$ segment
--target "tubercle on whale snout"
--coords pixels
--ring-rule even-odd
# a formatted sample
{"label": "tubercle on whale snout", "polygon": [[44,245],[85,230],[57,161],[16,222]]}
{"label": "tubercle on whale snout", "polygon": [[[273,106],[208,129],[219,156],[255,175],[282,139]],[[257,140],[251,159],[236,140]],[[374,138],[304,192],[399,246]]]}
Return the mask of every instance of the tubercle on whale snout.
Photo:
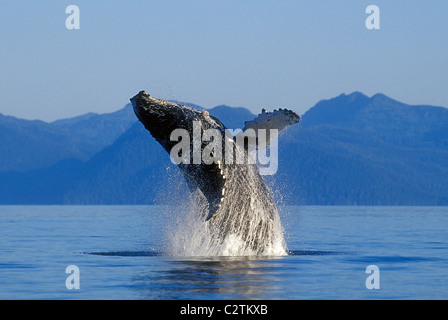
{"label": "tubercle on whale snout", "polygon": [[145,91],[140,91],[139,93],[130,99],[134,112],[141,122],[145,122],[145,115],[155,115],[160,116],[159,120],[162,120],[172,122],[173,126],[176,122],[179,124],[185,124],[186,121],[191,120],[191,115],[194,115],[196,120],[209,117],[208,111],[200,111],[185,105],[155,98],[151,96]]}
{"label": "tubercle on whale snout", "polygon": [[130,99],[131,102],[133,106],[136,113],[141,111],[142,109],[146,111],[150,111],[152,107],[157,107],[166,106],[170,103],[167,101],[161,100],[153,97],[149,95],[146,91],[140,91],[139,93]]}

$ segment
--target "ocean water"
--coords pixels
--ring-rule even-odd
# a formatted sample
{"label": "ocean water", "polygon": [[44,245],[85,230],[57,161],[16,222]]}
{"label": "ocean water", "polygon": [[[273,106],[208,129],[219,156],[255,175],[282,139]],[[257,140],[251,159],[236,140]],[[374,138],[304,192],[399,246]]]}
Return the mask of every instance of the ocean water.
{"label": "ocean water", "polygon": [[[183,208],[162,206],[0,206],[0,299],[247,299],[448,299],[448,207],[307,207],[295,206],[279,208],[289,255],[266,257],[179,257],[167,255],[176,215]],[[73,276],[79,276],[79,289],[67,289],[66,280]],[[78,266],[79,273],[66,273],[66,268],[72,265]],[[366,273],[366,268],[371,265],[378,266],[374,273]],[[365,282],[370,283],[378,284],[380,289],[368,289]]]}

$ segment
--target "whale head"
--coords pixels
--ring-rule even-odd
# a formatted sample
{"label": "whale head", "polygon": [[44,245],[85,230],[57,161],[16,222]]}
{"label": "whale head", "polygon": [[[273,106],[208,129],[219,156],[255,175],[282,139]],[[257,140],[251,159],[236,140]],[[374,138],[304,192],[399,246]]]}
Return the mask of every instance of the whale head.
{"label": "whale head", "polygon": [[164,147],[166,151],[170,152],[172,148],[177,142],[170,141],[170,134],[177,129],[184,129],[192,133],[194,121],[200,121],[201,125],[203,129],[214,128],[224,128],[224,125],[216,118],[212,116],[206,111],[197,110],[187,106],[155,98],[151,96],[145,91],[141,91],[130,99],[135,113],[138,118],[155,139]]}

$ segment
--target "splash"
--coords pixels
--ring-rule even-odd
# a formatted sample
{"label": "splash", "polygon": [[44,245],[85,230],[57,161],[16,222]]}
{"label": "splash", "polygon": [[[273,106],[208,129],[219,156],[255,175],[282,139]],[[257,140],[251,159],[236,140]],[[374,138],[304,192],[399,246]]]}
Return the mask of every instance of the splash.
{"label": "splash", "polygon": [[[175,255],[242,255],[247,256],[286,255],[286,250],[279,215],[274,201],[262,175],[276,173],[278,166],[276,138],[280,131],[298,122],[301,118],[291,110],[281,109],[270,112],[263,110],[253,121],[246,121],[243,130],[234,136],[235,130],[229,131],[223,123],[207,112],[179,104],[152,98],[146,91],[141,91],[131,99],[135,114],[145,127],[169,154],[183,174],[190,190],[201,193],[193,196],[194,201],[185,206],[185,216],[176,211],[173,216],[180,217],[166,240],[170,245],[167,251]],[[257,166],[257,161],[252,161],[256,153],[261,166]],[[163,197],[173,203],[173,197]]]}
{"label": "splash", "polygon": [[[217,239],[215,230],[209,226],[210,221],[205,221],[204,217],[208,209],[208,204],[206,198],[199,192],[195,192],[185,199],[179,208],[168,207],[165,216],[170,218],[166,219],[165,238],[165,246],[163,250],[167,256],[252,256],[259,255],[246,243],[245,236],[246,233],[256,233],[259,226],[259,221],[269,214],[265,210],[262,200],[257,202],[257,194],[252,195],[250,203],[252,214],[247,216],[251,220],[234,224],[229,232],[227,232],[223,239]],[[263,256],[282,256],[287,255],[287,250],[284,238],[284,230],[277,212],[273,218],[271,236],[267,237],[258,245],[264,247],[263,252]],[[177,180],[177,186],[172,186],[169,197],[179,199],[179,196],[173,193],[181,192],[185,196],[178,184],[183,184],[182,179],[170,179],[172,183]],[[229,216],[246,216],[240,212],[229,212]],[[237,206],[231,206],[228,210],[242,210]]]}

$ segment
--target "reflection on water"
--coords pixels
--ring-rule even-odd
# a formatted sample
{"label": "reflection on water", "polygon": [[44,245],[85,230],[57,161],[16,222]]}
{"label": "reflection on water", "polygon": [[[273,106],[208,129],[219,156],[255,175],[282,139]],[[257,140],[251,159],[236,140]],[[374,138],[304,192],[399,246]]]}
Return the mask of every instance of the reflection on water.
{"label": "reflection on water", "polygon": [[279,298],[285,291],[285,276],[298,266],[296,265],[286,266],[292,261],[310,256],[329,256],[343,254],[339,252],[304,250],[289,250],[288,254],[297,258],[292,260],[285,256],[242,256],[174,257],[166,256],[163,252],[150,250],[151,251],[125,251],[91,252],[87,254],[93,255],[119,257],[133,257],[145,259],[148,268],[140,269],[131,276],[132,287],[141,299],[272,299]]}
{"label": "reflection on water", "polygon": [[156,274],[152,272],[141,274],[133,278],[134,285],[140,292],[143,299],[175,299],[179,298],[204,299],[224,298],[253,299],[269,296],[280,289],[275,285],[277,281],[273,259],[282,259],[282,257],[208,257],[201,258],[195,257],[190,259],[186,258],[178,259],[172,258],[167,269],[161,270]]}

